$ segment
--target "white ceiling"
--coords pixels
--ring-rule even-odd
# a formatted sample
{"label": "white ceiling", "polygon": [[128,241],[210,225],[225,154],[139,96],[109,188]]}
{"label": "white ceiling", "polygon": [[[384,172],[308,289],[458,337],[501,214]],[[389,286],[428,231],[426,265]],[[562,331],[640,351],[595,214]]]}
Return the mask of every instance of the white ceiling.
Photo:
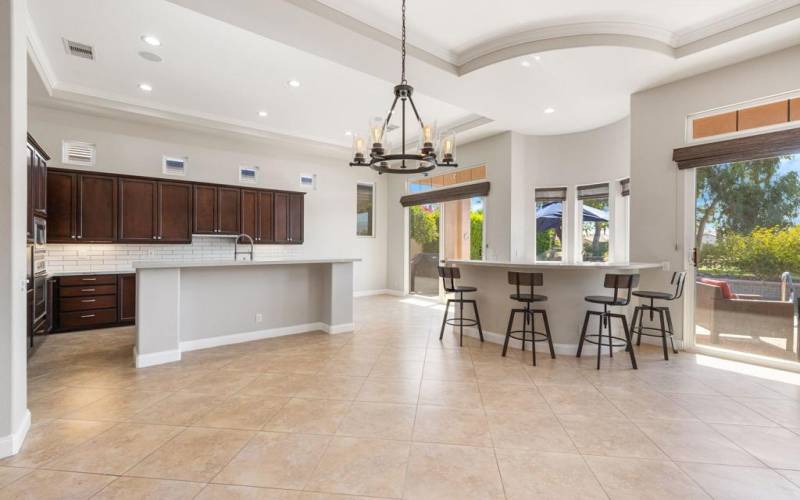
{"label": "white ceiling", "polygon": [[[399,0],[138,0],[134,2],[99,0],[29,0],[31,26],[30,53],[51,97],[33,97],[38,103],[69,103],[276,138],[342,146],[350,144],[345,130],[363,131],[370,117],[386,113],[399,75]],[[800,43],[800,0],[560,0],[504,0],[500,9],[487,9],[491,3],[453,0],[409,0],[409,82],[416,87],[415,100],[424,120],[437,120],[440,126],[459,128],[462,142],[506,129],[529,134],[560,134],[590,129],[619,120],[628,114],[630,95],[639,90]],[[66,55],[62,37],[92,45],[97,53],[95,62]],[[142,34],[156,34],[162,41],[162,47],[149,47],[139,39]],[[164,58],[162,63],[147,62],[137,54],[146,49]],[[137,89],[140,82],[150,83],[154,89],[149,95]],[[285,83],[292,78],[302,82],[296,90]],[[270,114],[263,119],[256,114],[262,108]],[[544,114],[550,106],[557,112]]]}

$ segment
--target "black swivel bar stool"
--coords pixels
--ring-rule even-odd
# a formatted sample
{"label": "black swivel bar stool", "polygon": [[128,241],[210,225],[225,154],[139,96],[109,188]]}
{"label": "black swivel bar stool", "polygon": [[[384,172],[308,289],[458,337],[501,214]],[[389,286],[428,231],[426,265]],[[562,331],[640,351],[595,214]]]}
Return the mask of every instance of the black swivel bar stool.
{"label": "black swivel bar stool", "polygon": [[[637,335],[637,345],[641,344],[641,335],[652,337],[661,337],[664,357],[665,361],[669,359],[666,339],[668,334],[674,354],[679,353],[675,348],[673,338],[674,330],[670,310],[668,306],[655,306],[655,300],[673,301],[678,299],[682,296],[685,282],[686,272],[674,272],[671,279],[670,284],[675,286],[675,292],[643,291],[634,291],[632,295],[642,298],[651,300],[649,304],[645,303],[639,305],[635,308],[631,325],[632,333]],[[646,311],[649,311],[650,321],[654,321],[654,314],[659,314],[660,328],[642,326],[642,317]],[[645,329],[659,332],[658,334],[646,333]]]}
{"label": "black swivel bar stool", "polygon": [[[630,302],[632,290],[639,284],[639,274],[606,274],[603,287],[614,290],[613,296],[586,296],[584,301],[603,305],[603,312],[587,310],[576,356],[580,358],[584,342],[588,342],[597,345],[597,369],[600,370],[601,349],[603,345],[603,339],[606,338],[610,357],[613,357],[613,348],[625,346],[630,358],[633,369],[637,369],[637,363],[632,346],[631,335],[625,315],[612,313],[609,308],[615,306],[627,306]],[[612,334],[611,321],[614,318],[620,319],[624,330],[625,338],[617,337]],[[599,320],[597,335],[586,333],[589,320],[592,315],[597,315]],[[624,342],[624,344],[614,343],[614,339]],[[604,328],[608,328],[608,334],[603,334]]]}
{"label": "black swivel bar stool", "polygon": [[[439,266],[438,271],[439,275],[442,279],[445,292],[455,294],[455,298],[447,300],[445,314],[442,323],[440,335],[440,340],[442,340],[446,325],[457,326],[460,328],[460,345],[463,346],[463,330],[464,326],[477,326],[481,342],[484,341],[476,300],[464,299],[464,293],[476,292],[478,288],[471,286],[459,286],[455,285],[455,279],[461,279],[459,267],[445,267]],[[473,307],[476,319],[464,318],[464,303],[471,303]],[[448,315],[451,303],[459,303],[459,316],[448,319]]]}
{"label": "black swivel bar stool", "polygon": [[[520,340],[524,351],[526,342],[531,342],[532,364],[536,367],[536,353],[535,342],[548,341],[551,358],[555,359],[555,354],[551,336],[547,314],[544,309],[532,309],[531,304],[546,301],[549,297],[535,293],[535,286],[543,286],[543,273],[535,273],[508,272],[508,283],[516,286],[516,292],[510,295],[510,298],[525,305],[523,309],[512,309],[509,319],[502,354],[505,358],[510,338]],[[523,323],[522,330],[512,330],[514,320],[517,313],[523,314]],[[541,314],[544,326],[544,332],[535,332],[535,314]],[[527,325],[530,325],[530,338],[527,337],[528,332]],[[526,293],[521,287],[529,287]],[[521,337],[513,334],[522,333]]]}

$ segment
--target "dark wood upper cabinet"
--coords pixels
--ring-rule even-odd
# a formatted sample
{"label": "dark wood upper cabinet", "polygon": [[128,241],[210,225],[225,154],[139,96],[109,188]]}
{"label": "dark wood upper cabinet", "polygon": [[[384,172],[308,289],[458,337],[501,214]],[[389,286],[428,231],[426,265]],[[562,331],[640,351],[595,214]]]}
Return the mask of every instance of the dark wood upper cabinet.
{"label": "dark wood upper cabinet", "polygon": [[217,225],[217,195],[215,186],[195,185],[193,192],[194,201],[193,222],[193,232],[199,234],[211,234],[216,233]]}
{"label": "dark wood upper cabinet", "polygon": [[158,241],[170,243],[191,243],[192,227],[192,208],[193,190],[191,184],[166,182],[158,182]]}
{"label": "dark wood upper cabinet", "polygon": [[77,242],[77,208],[78,174],[51,170],[47,176],[47,203],[49,210],[47,232],[47,241],[51,243],[66,243]]}
{"label": "dark wood upper cabinet", "polygon": [[78,180],[78,192],[77,239],[89,243],[108,243],[117,241],[117,177],[104,175],[90,175],[80,174]]}
{"label": "dark wood upper cabinet", "polygon": [[158,225],[157,182],[149,180],[126,178],[119,178],[119,241],[127,243],[147,242],[151,243],[158,238]]}
{"label": "dark wood upper cabinet", "polygon": [[217,233],[230,234],[240,234],[240,188],[217,187],[217,212],[218,216],[217,229]]}
{"label": "dark wood upper cabinet", "polygon": [[108,175],[58,169],[49,169],[42,193],[46,193],[46,205],[49,209],[48,240],[54,243],[147,243],[191,243],[193,234],[248,234],[258,243],[302,244],[304,240],[304,193],[289,192],[164,180],[153,178]]}
{"label": "dark wood upper cabinet", "polygon": [[270,192],[258,192],[258,228],[256,234],[256,243],[270,243],[274,242],[274,193]]}
{"label": "dark wood upper cabinet", "polygon": [[274,193],[274,243],[289,243],[289,223],[288,219],[289,207],[289,197],[288,193]]}
{"label": "dark wood upper cabinet", "polygon": [[28,134],[27,151],[27,160],[26,164],[27,170],[27,236],[29,241],[33,240],[33,216],[47,218],[47,162],[50,158],[32,137]]}
{"label": "dark wood upper cabinet", "polygon": [[298,244],[303,243],[304,239],[304,194],[294,193],[289,195],[289,211],[288,215],[289,241],[294,244]]}
{"label": "dark wood upper cabinet", "polygon": [[241,224],[241,233],[246,234],[253,238],[254,242],[258,244],[259,209],[258,211],[259,192],[254,190],[242,189],[240,199],[241,214],[240,218]]}

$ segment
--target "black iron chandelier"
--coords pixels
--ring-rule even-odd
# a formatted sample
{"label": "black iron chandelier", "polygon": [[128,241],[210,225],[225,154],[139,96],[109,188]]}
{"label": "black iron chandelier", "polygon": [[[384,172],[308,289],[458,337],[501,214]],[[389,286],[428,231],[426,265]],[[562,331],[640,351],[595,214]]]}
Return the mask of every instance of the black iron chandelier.
{"label": "black iron chandelier", "polygon": [[[438,137],[435,124],[426,124],[422,121],[412,98],[414,88],[407,83],[405,67],[406,53],[406,0],[402,0],[401,74],[401,83],[394,87],[394,100],[385,119],[377,118],[370,121],[368,139],[371,145],[367,159],[367,141],[357,133],[353,139],[353,160],[349,166],[368,166],[380,174],[387,173],[410,174],[425,173],[437,167],[457,167],[455,160],[455,135],[452,130]],[[387,135],[398,100],[401,101],[401,120],[400,129],[401,141],[399,153],[391,153]],[[419,148],[415,151],[407,151],[406,138],[406,116],[407,106],[409,104],[420,129]],[[439,141],[438,148],[433,147]],[[437,156],[437,149],[441,156]]]}

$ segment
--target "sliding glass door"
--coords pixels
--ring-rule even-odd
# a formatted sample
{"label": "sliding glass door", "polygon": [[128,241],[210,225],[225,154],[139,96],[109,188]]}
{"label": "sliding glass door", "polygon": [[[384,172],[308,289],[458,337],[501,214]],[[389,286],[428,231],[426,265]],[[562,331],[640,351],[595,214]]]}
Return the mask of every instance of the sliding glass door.
{"label": "sliding glass door", "polygon": [[694,345],[701,350],[733,352],[742,355],[798,362],[797,295],[795,284],[800,276],[800,155],[722,164],[696,169],[695,220],[694,244],[697,254],[694,321]]}
{"label": "sliding glass door", "polygon": [[440,259],[440,241],[441,203],[418,205],[409,207],[409,292],[413,294],[432,296],[439,296],[439,283],[437,267]]}

